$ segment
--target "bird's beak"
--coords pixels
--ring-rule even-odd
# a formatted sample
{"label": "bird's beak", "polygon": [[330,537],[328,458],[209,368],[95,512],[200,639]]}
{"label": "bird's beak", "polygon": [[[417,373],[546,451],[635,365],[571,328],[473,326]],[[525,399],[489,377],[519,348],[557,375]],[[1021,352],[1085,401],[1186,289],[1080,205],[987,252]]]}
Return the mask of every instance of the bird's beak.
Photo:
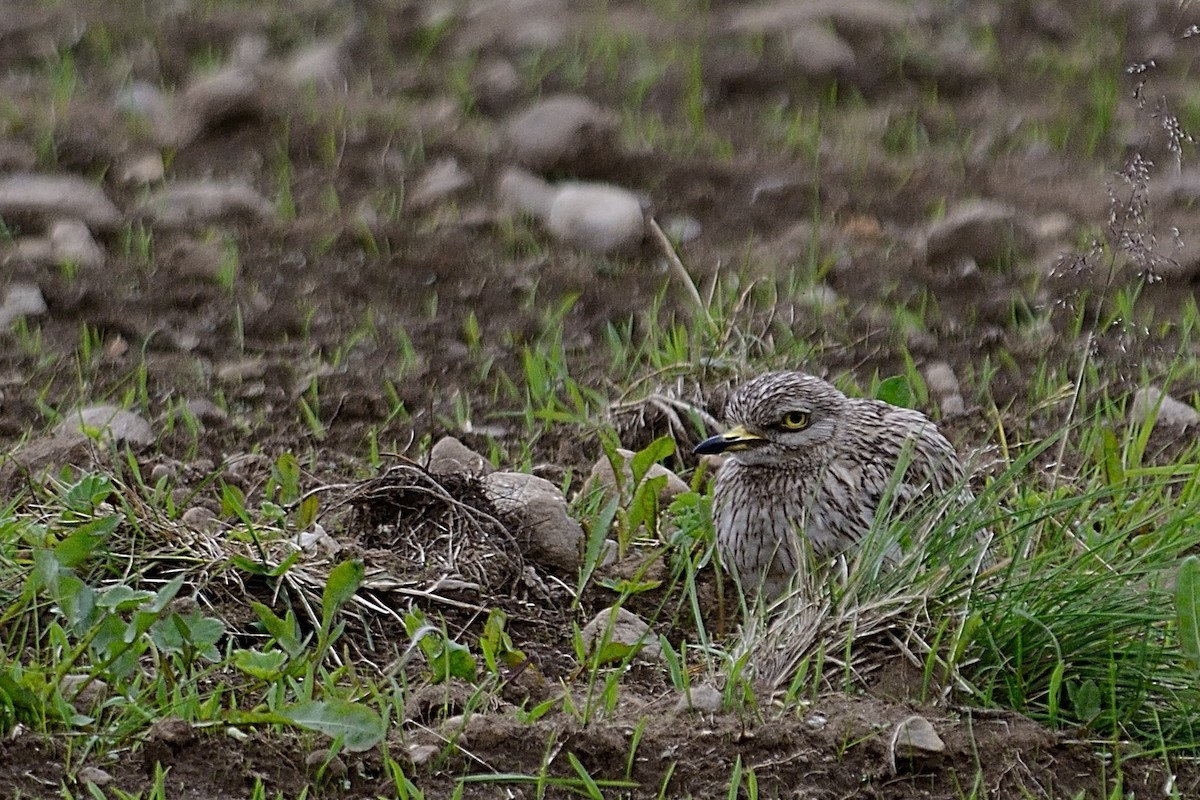
{"label": "bird's beak", "polygon": [[704,440],[694,448],[693,453],[697,455],[716,454],[724,452],[744,450],[765,441],[764,437],[748,430],[741,424],[723,433]]}

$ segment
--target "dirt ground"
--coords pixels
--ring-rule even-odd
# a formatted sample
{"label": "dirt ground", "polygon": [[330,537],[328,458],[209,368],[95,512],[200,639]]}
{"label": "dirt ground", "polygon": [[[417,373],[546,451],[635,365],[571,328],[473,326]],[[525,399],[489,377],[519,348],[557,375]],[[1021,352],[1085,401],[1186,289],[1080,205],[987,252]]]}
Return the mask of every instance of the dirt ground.
{"label": "dirt ground", "polygon": [[[93,231],[104,262],[62,268],[17,247],[22,237],[48,236],[45,215],[6,215],[0,280],[38,286],[47,310],[0,341],[0,452],[42,437],[73,407],[134,399],[156,434],[136,455],[145,476],[161,463],[179,475],[183,494],[220,509],[206,475],[236,460],[227,478],[254,494],[285,450],[300,456],[307,486],[364,477],[373,449],[420,459],[428,442],[448,433],[505,464],[567,482],[600,456],[599,441],[566,424],[532,432],[524,419],[523,351],[557,335],[577,384],[618,398],[608,336],[627,323],[634,338],[700,314],[649,236],[634,253],[590,255],[501,210],[496,185],[513,158],[505,121],[540,97],[572,92],[621,113],[616,145],[542,170],[544,178],[601,180],[635,192],[654,219],[693,227],[678,251],[701,289],[720,276],[718,296],[745,297],[746,314],[728,323],[761,340],[745,354],[768,363],[774,337],[808,342],[810,371],[869,378],[945,360],[962,382],[967,409],[940,424],[962,449],[986,448],[993,426],[983,410],[994,403],[1022,439],[1045,435],[1056,419],[1024,404],[1040,363],[1072,364],[1080,345],[1071,321],[1095,317],[1109,273],[1104,261],[1069,270],[1058,259],[1112,233],[1115,215],[1152,186],[1153,207],[1125,225],[1154,243],[1156,280],[1146,281],[1147,259],[1117,262],[1115,286],[1141,286],[1139,323],[1100,332],[1095,351],[1123,377],[1106,389],[1118,399],[1144,375],[1160,374],[1177,354],[1170,319],[1200,284],[1199,260],[1169,232],[1195,230],[1195,184],[1184,181],[1192,144],[1172,140],[1164,111],[1194,116],[1192,4],[1154,0],[817,3],[816,31],[834,31],[852,56],[822,60],[820,46],[779,32],[788,14],[746,19],[744,3],[290,1],[276,3],[7,0],[0,12],[0,173],[76,174],[98,182],[122,214],[120,224]],[[726,792],[735,760],[754,769],[763,798],[1101,797],[1111,772],[1090,745],[1011,713],[927,707],[885,693],[823,697],[798,713],[680,714],[664,676],[639,666],[613,715],[587,725],[555,712],[528,727],[501,713],[471,717],[462,751],[412,769],[427,797],[448,796],[461,773],[537,773],[553,747],[574,753],[593,777],[637,782],[610,795],[713,797]],[[319,738],[206,733],[170,751],[169,798],[246,798],[255,779],[292,798],[314,779],[306,760]],[[69,742],[25,735],[0,743],[0,795],[57,797],[79,767]],[[546,680],[569,679],[571,614],[553,603],[515,600],[509,608],[516,642],[536,654]],[[238,179],[266,199],[174,225],[145,205],[157,189],[190,179]],[[886,732],[919,709],[948,744],[938,763],[889,766]],[[307,796],[392,796],[378,752],[346,758],[346,773]],[[939,252],[930,223],[980,199],[1000,203],[1011,240],[996,253],[994,226],[959,227]],[[704,396],[755,365],[706,363],[690,352],[690,369],[640,370],[643,388],[670,384],[681,374]],[[131,746],[101,765],[127,793],[149,786],[143,746]],[[1125,792],[1160,797],[1167,775],[1159,761],[1125,764]],[[203,93],[202,76],[247,63],[248,85]],[[534,796],[529,785],[466,784],[463,797]],[[1145,184],[1121,178],[1134,152],[1156,161]],[[1177,769],[1177,796],[1200,796],[1200,771]],[[181,405],[204,401],[200,427],[171,423]],[[158,153],[165,174],[143,181],[132,167]],[[628,447],[664,431],[625,425]],[[462,179],[448,188],[430,176],[450,162]],[[248,618],[232,594],[217,606],[229,619]],[[635,761],[626,768],[631,735],[648,718]],[[301,53],[319,79],[296,86]],[[434,702],[428,725],[462,710]],[[1177,392],[1200,388],[1200,375],[1177,375]],[[599,594],[581,605],[578,622],[605,604]],[[824,308],[805,298],[815,284],[832,299]],[[164,110],[132,87],[159,90]],[[559,757],[550,774],[574,775]]]}

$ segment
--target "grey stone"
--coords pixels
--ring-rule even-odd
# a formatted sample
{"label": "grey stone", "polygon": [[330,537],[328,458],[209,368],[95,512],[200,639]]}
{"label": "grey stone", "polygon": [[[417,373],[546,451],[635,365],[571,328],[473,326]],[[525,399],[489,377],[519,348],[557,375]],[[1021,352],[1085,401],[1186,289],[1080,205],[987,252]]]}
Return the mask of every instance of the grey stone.
{"label": "grey stone", "polygon": [[1175,399],[1155,387],[1144,387],[1135,392],[1130,408],[1130,419],[1139,422],[1149,419],[1157,411],[1154,424],[1181,427],[1195,424],[1200,421],[1200,413],[1192,406]]}
{"label": "grey stone", "polygon": [[212,179],[176,182],[150,196],[139,208],[140,213],[149,216],[161,225],[175,227],[202,226],[233,218],[248,219],[261,221],[276,219],[276,212],[273,204],[247,184],[237,181],[223,181]]}
{"label": "grey stone", "polygon": [[509,156],[517,163],[531,170],[542,172],[577,167],[581,159],[586,160],[600,158],[616,150],[617,116],[584,97],[573,95],[556,95],[541,100],[514,116],[506,125],[504,134]]}
{"label": "grey stone", "polygon": [[[584,485],[583,492],[588,493],[598,490],[603,492],[606,498],[611,497],[616,490],[617,485],[615,473],[607,456],[602,456],[594,464]],[[665,476],[666,481],[660,496],[663,503],[668,504],[681,494],[688,492],[690,487],[672,471],[660,464],[654,462],[646,471],[644,480]],[[618,447],[616,453],[622,460],[622,483],[627,493],[630,491],[633,478],[631,463],[635,455],[633,451]]]}
{"label": "grey stone", "polygon": [[457,438],[446,436],[436,442],[430,450],[428,468],[429,472],[442,475],[451,474],[463,474],[479,477],[495,471],[490,462],[481,455],[468,448]]}
{"label": "grey stone", "polygon": [[593,253],[606,254],[631,251],[641,244],[645,231],[644,212],[636,195],[624,189],[606,184],[574,183],[562,186],[556,195],[545,224],[550,233],[563,242]]}
{"label": "grey stone", "polygon": [[[639,657],[652,661],[661,659],[662,653],[656,637],[644,621],[631,612],[621,607],[610,607],[601,611],[581,629],[581,637],[588,654],[594,654],[596,649],[610,643],[624,646],[639,648]],[[624,657],[624,653],[614,654],[613,660],[618,660]]]}
{"label": "grey stone", "polygon": [[688,712],[702,714],[716,714],[722,712],[724,701],[722,692],[713,686],[705,684],[690,686],[686,692],[682,693],[674,709],[676,714]]}
{"label": "grey stone", "polygon": [[987,200],[979,200],[962,204],[950,210],[945,217],[929,225],[924,232],[924,248],[927,260],[931,263],[970,259],[987,267],[1015,251],[1019,252],[1029,247],[1029,235],[1025,225],[1019,220],[1016,210],[1008,204]]}
{"label": "grey stone", "polygon": [[915,759],[925,759],[942,754],[946,749],[945,743],[928,720],[916,714],[901,721],[894,729],[889,748],[893,773],[897,768],[897,764]]}
{"label": "grey stone", "polygon": [[410,207],[419,208],[429,206],[453,194],[471,186],[474,180],[471,174],[464,170],[452,156],[437,161],[428,168],[417,182],[409,197]]}
{"label": "grey stone", "polygon": [[7,330],[8,326],[19,319],[44,315],[48,309],[40,288],[36,284],[22,283],[12,283],[5,290],[3,300],[0,304],[0,332]]}
{"label": "grey stone", "polygon": [[78,176],[68,175],[18,174],[0,177],[0,216],[32,216],[43,220],[69,218],[79,219],[92,230],[111,231],[121,223],[122,214],[99,186]]}
{"label": "grey stone", "polygon": [[103,404],[85,408],[66,416],[56,429],[57,436],[78,432],[91,436],[96,435],[106,440],[140,446],[148,445],[154,442],[155,436],[150,424],[137,414],[111,405]]}
{"label": "grey stone", "polygon": [[543,478],[523,473],[495,472],[483,476],[483,487],[489,499],[501,514],[517,521],[517,535],[528,559],[534,563],[558,573],[570,576],[576,575],[581,564],[585,535],[580,525],[568,515],[566,500],[556,486]]}
{"label": "grey stone", "polygon": [[51,226],[49,236],[54,260],[60,264],[72,264],[85,269],[97,269],[103,266],[106,260],[105,253],[96,242],[86,224],[76,219],[60,219]]}

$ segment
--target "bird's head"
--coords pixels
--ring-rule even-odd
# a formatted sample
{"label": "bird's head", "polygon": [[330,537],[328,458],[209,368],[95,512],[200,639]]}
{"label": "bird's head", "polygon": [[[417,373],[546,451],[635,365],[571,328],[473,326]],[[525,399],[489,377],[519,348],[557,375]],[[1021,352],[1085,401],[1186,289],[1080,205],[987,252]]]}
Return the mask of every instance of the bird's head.
{"label": "bird's head", "polygon": [[747,465],[777,465],[795,459],[809,458],[836,435],[838,423],[849,401],[840,391],[825,381],[807,374],[791,371],[766,373],[739,386],[727,402],[725,414],[729,429],[700,443],[693,452],[697,454],[724,453]]}

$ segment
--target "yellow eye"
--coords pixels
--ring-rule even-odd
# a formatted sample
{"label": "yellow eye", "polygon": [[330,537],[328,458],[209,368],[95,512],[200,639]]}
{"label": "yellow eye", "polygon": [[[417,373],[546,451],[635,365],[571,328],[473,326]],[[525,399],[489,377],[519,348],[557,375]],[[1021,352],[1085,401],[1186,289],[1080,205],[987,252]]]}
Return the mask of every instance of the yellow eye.
{"label": "yellow eye", "polygon": [[799,411],[788,411],[782,418],[781,423],[782,427],[788,430],[801,430],[807,427],[809,423],[809,415]]}

